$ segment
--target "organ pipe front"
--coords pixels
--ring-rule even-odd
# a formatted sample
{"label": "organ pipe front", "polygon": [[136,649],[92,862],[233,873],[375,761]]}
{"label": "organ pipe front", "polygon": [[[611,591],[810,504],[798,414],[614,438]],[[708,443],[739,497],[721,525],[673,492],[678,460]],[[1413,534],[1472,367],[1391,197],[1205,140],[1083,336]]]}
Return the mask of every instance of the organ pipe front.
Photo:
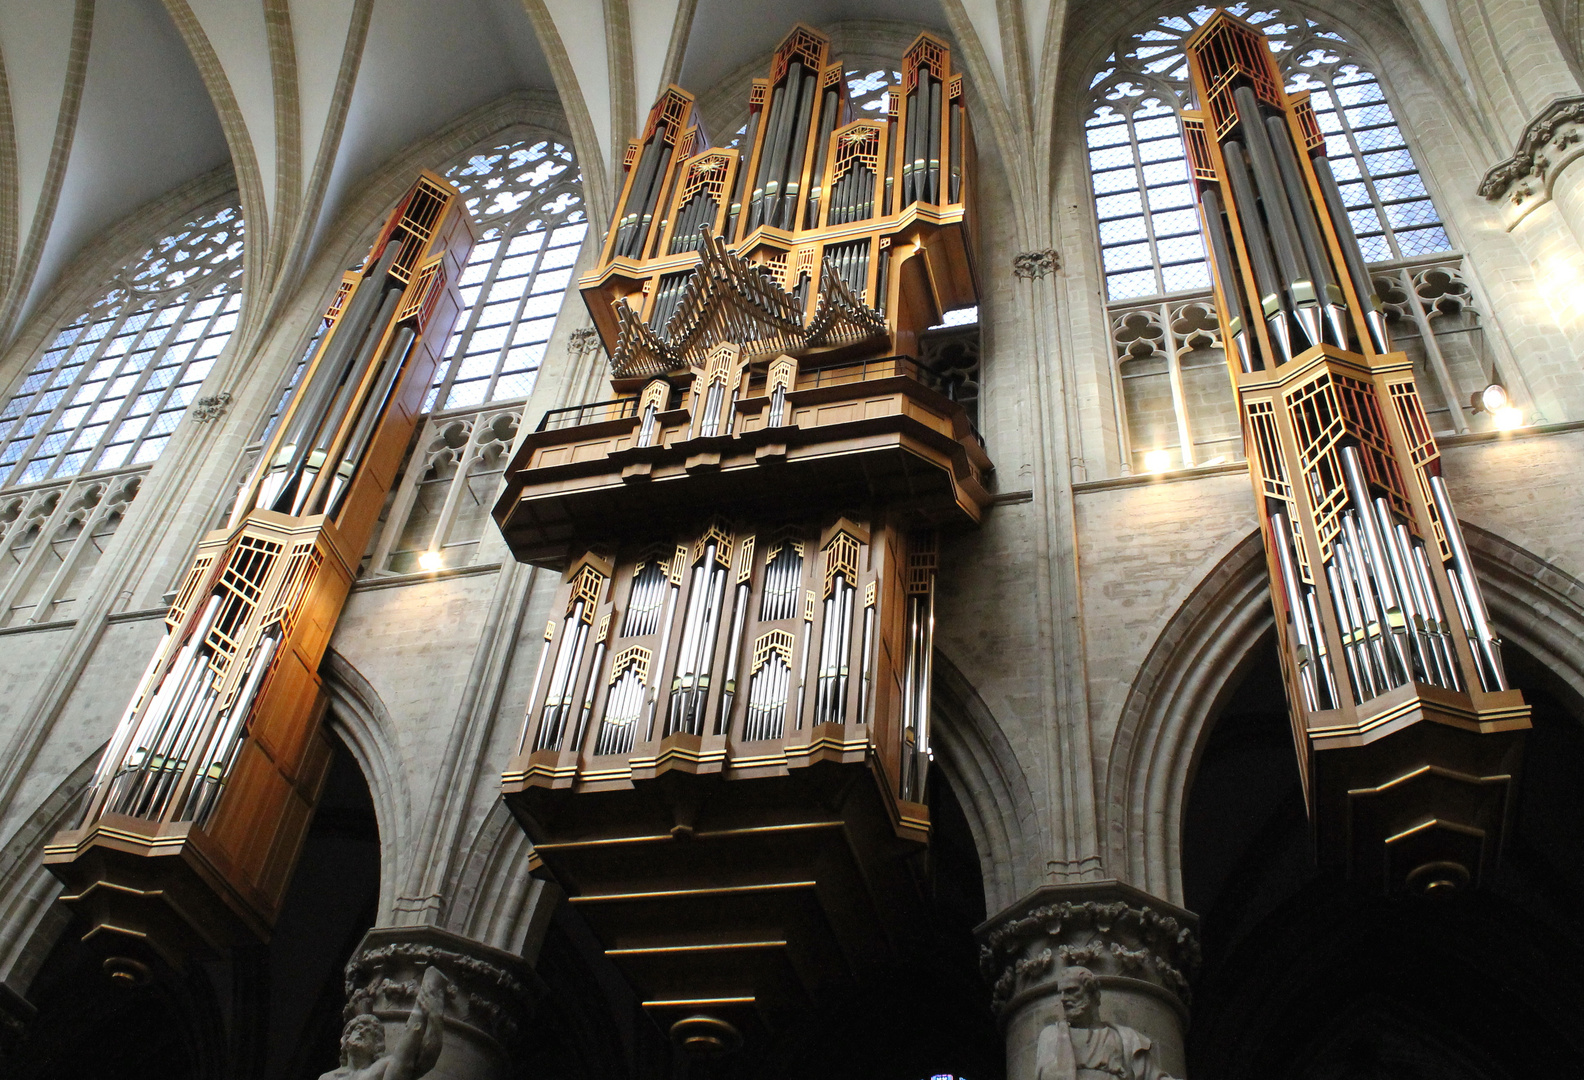
{"label": "organ pipe front", "polygon": [[386,221],[362,267],[346,274],[324,319],[325,331],[258,465],[239,492],[226,528],[204,537],[165,620],[166,631],[99,761],[80,824],[52,839],[43,860],[67,885],[63,900],[77,911],[121,975],[144,968],[150,952],[175,965],[250,938],[268,939],[330,762],[329,744],[320,730],[323,702],[317,668],[416,425],[440,354],[461,308],[456,284],[473,244],[470,220],[458,192],[437,175],[424,173]]}
{"label": "organ pipe front", "polygon": [[767,78],[754,80],[741,147],[711,148],[682,89],[668,88],[628,153],[626,178],[596,268],[580,285],[610,358],[613,399],[553,412],[520,442],[494,515],[517,558],[561,571],[564,582],[545,628],[518,752],[503,774],[506,802],[534,842],[536,857],[563,887],[654,1016],[684,1045],[716,1048],[759,1035],[887,956],[928,939],[920,889],[929,832],[930,698],[939,534],[975,525],[987,510],[990,462],[965,415],[912,356],[918,335],[947,311],[976,303],[971,238],[972,149],[962,84],[944,44],[925,34],[912,44],[885,114],[852,117],[843,71],[823,37],[801,25],[777,49]]}
{"label": "organ pipe front", "polygon": [[1473,883],[1496,859],[1511,814],[1528,706],[1507,680],[1499,649],[1406,354],[1393,351],[1372,282],[1346,212],[1307,93],[1288,94],[1260,31],[1221,10],[1190,38],[1186,49],[1199,109],[1182,120],[1214,281],[1267,552],[1283,667],[1302,776],[1322,855],[1368,883],[1423,892]]}

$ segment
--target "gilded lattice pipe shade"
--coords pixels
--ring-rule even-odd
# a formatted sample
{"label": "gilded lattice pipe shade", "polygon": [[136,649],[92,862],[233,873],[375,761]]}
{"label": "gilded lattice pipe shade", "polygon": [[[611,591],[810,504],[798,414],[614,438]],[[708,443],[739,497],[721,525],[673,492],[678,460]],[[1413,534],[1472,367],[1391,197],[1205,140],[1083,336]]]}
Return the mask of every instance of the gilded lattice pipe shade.
{"label": "gilded lattice pipe shade", "polygon": [[1211,259],[1216,294],[1267,551],[1280,651],[1301,772],[1322,854],[1362,880],[1423,891],[1469,884],[1496,859],[1511,813],[1528,706],[1506,679],[1500,652],[1453,508],[1408,357],[1391,349],[1380,305],[1324,151],[1324,142],[1306,93],[1286,93],[1263,34],[1222,10],[1190,37],[1186,52],[1199,110],[1184,114],[1184,135]]}
{"label": "gilded lattice pipe shade", "polygon": [[443,178],[425,172],[386,221],[363,265],[346,274],[325,317],[325,332],[258,465],[239,491],[227,527],[204,537],[166,618],[166,632],[111,737],[94,777],[80,826],[57,835],[45,848],[44,861],[68,886],[63,900],[79,911],[104,949],[137,952],[146,947],[172,964],[250,937],[268,939],[329,764],[329,745],[319,729],[323,708],[318,666],[422,410],[438,357],[461,309],[456,284],[474,241],[461,196]]}

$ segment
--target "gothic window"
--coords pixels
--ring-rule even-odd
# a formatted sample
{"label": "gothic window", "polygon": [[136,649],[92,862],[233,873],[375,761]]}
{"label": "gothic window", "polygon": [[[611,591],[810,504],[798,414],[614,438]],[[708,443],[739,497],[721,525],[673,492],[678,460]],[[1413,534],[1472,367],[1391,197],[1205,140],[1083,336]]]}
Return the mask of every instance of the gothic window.
{"label": "gothic window", "polygon": [[459,283],[465,309],[448,345],[425,408],[440,411],[526,398],[531,392],[587,229],[579,169],[569,146],[530,133],[495,139],[473,150],[443,172],[463,193],[479,238]]}
{"label": "gothic window", "polygon": [[[1123,39],[1091,82],[1091,106],[1084,128],[1114,353],[1117,423],[1123,458],[1131,472],[1148,472],[1221,463],[1243,457],[1237,417],[1210,295],[1211,282],[1180,131],[1179,112],[1190,105],[1191,92],[1184,43],[1215,9],[1202,5],[1153,19]],[[1378,80],[1342,36],[1303,14],[1277,6],[1239,2],[1227,9],[1263,30],[1291,91],[1308,90],[1352,223],[1367,260],[1393,282],[1405,262],[1411,279],[1430,261],[1458,260],[1441,221]],[[1447,348],[1458,356],[1480,352],[1476,315],[1460,293],[1452,315],[1414,320],[1408,299],[1388,310],[1403,328],[1465,332]],[[1458,431],[1463,418],[1453,404],[1436,415]],[[1440,396],[1453,400],[1458,392],[1448,388]],[[1433,340],[1422,352],[1437,356]]]}
{"label": "gothic window", "polygon": [[[1189,105],[1189,78],[1183,43],[1213,12],[1204,6],[1158,18],[1126,38],[1091,82],[1093,108],[1085,127],[1108,299],[1114,301],[1209,289],[1209,277],[1178,126],[1178,112]],[[1255,7],[1243,1],[1228,9],[1263,30],[1292,91],[1308,90],[1327,143],[1327,151],[1366,258],[1373,262],[1402,260],[1449,250],[1451,244],[1378,80],[1351,50],[1345,38],[1305,16],[1276,6]]]}
{"label": "gothic window", "polygon": [[84,312],[53,333],[0,410],[0,486],[23,485],[152,462],[158,457],[235,327],[241,303],[243,221],[233,195],[195,215],[116,270]]}

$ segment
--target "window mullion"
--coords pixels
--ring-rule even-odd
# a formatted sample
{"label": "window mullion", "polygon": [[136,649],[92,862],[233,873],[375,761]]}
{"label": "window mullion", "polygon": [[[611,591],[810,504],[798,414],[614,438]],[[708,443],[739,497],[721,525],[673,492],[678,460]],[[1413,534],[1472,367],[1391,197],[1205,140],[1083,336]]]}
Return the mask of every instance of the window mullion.
{"label": "window mullion", "polygon": [[[5,482],[6,486],[15,483],[18,477],[31,465],[33,456],[53,432],[54,425],[69,407],[76,393],[87,381],[115,336],[115,330],[124,325],[125,317],[124,313],[115,316],[111,327],[94,347],[88,359],[82,365],[38,431],[29,442]],[[73,433],[81,427],[80,423],[72,429]],[[93,410],[90,404],[88,415]],[[69,438],[63,447],[71,442]]]}

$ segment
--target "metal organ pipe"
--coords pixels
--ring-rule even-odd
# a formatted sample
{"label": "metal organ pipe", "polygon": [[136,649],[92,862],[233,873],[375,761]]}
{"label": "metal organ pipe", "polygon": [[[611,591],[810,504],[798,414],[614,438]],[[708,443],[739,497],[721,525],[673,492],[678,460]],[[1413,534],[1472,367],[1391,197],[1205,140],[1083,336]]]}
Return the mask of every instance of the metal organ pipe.
{"label": "metal organ pipe", "polygon": [[1223,156],[1234,201],[1239,209],[1238,220],[1244,234],[1245,246],[1260,295],[1259,306],[1281,353],[1280,362],[1290,361],[1293,355],[1279,281],[1267,234],[1260,216],[1243,146],[1233,138],[1223,142]]}
{"label": "metal organ pipe", "polygon": [[1464,607],[1465,627],[1473,643],[1482,681],[1487,691],[1503,690],[1507,688],[1497,640],[1490,629],[1481,594],[1472,570],[1472,563],[1441,476],[1431,473],[1428,478],[1442,529],[1452,553],[1452,564],[1455,574],[1454,586],[1461,584],[1461,591],[1454,587],[1454,594]]}
{"label": "metal organ pipe", "polygon": [[746,189],[749,158],[752,153],[758,133],[763,107],[759,109],[751,109],[746,132],[740,144],[741,151],[739,155],[737,172],[734,181],[724,236],[729,239],[736,236],[737,227],[742,211],[744,193]]}
{"label": "metal organ pipe", "polygon": [[569,747],[574,751],[581,751],[591,718],[600,674],[607,646],[606,639],[602,637],[596,644],[591,667],[591,672],[580,711],[577,726]]}
{"label": "metal organ pipe", "polygon": [[260,487],[254,506],[289,513],[317,434],[334,397],[346,379],[348,364],[361,346],[383,296],[384,284],[403,247],[403,243],[394,239],[387,243],[372,272],[364,277],[337,321],[331,339],[314,371],[312,380],[292,414],[275,461]]}
{"label": "metal organ pipe", "polygon": [[1461,689],[1456,650],[1451,638],[1450,625],[1435,589],[1424,546],[1409,535],[1405,526],[1399,524],[1400,541],[1409,548],[1413,562],[1413,569],[1428,611],[1435,622],[1436,636],[1443,661],[1451,675],[1453,688]]}
{"label": "metal organ pipe", "polygon": [[1314,669],[1319,658],[1312,644],[1306,623],[1307,615],[1302,586],[1295,569],[1286,516],[1282,511],[1271,509],[1269,513],[1289,619],[1292,630],[1300,678],[1306,700],[1305,704],[1311,710],[1322,708]]}
{"label": "metal organ pipe", "polygon": [[311,496],[317,505],[323,496],[314,496],[315,481],[325,468],[336,436],[356,398],[363,372],[367,370],[400,302],[402,289],[399,285],[383,291],[380,307],[366,334],[353,362],[347,370],[333,404],[321,423],[311,452],[304,464],[290,511],[294,515],[317,512],[317,507],[308,506]]}
{"label": "metal organ pipe", "polygon": [[1256,359],[1250,347],[1247,313],[1244,305],[1240,281],[1227,239],[1227,224],[1223,214],[1219,192],[1214,187],[1206,186],[1200,192],[1200,200],[1209,241],[1210,252],[1219,280],[1225,283],[1223,293],[1230,310],[1229,328],[1238,352],[1241,368],[1245,372],[1256,370]]}
{"label": "metal organ pipe", "polygon": [[551,651],[552,635],[547,631],[544,640],[529,697],[528,715],[525,719],[523,731],[519,741],[518,754],[523,753],[526,748],[530,731],[534,730],[533,719],[533,704],[537,701],[548,657]]}
{"label": "metal organ pipe", "polygon": [[1379,533],[1372,500],[1364,476],[1357,446],[1344,446],[1340,450],[1346,481],[1355,506],[1348,517],[1350,527],[1361,533],[1368,558],[1370,570],[1380,596],[1387,635],[1403,681],[1412,677],[1413,671],[1407,648],[1407,624],[1404,614],[1404,582],[1395,576],[1386,553],[1387,545]]}
{"label": "metal organ pipe", "polygon": [[800,666],[794,709],[794,729],[803,730],[803,706],[807,691],[812,617],[812,606],[813,594],[809,593],[806,603],[802,631]]}
{"label": "metal organ pipe", "polygon": [[[659,647],[654,654],[654,661],[645,697],[646,741],[653,738],[661,671],[668,653],[676,602],[680,587],[679,581],[670,580],[670,584],[661,621],[661,639]],[[680,553],[673,558],[682,558]]]}
{"label": "metal organ pipe", "polygon": [[748,605],[751,589],[751,582],[745,577],[737,586],[733,608],[733,628],[728,647],[727,664],[714,734],[725,735],[729,726],[736,692],[742,639],[748,615]]}
{"label": "metal organ pipe", "polygon": [[655,229],[656,215],[669,166],[674,152],[674,146],[667,140],[673,134],[667,125],[657,127],[656,142],[661,149],[644,201],[642,215],[629,243],[631,257],[641,258],[647,246],[651,231]]}
{"label": "metal organ pipe", "polygon": [[342,499],[346,493],[348,483],[360,464],[378,423],[382,418],[396,381],[404,367],[416,336],[415,328],[409,325],[399,329],[382,363],[383,367],[359,414],[357,425],[339,456],[339,461],[332,472],[332,479],[326,496],[323,501],[332,517],[338,516]]}
{"label": "metal organ pipe", "polygon": [[814,161],[810,175],[812,186],[807,203],[807,211],[804,221],[804,228],[811,229],[818,227],[820,203],[825,194],[822,189],[824,170],[829,154],[829,145],[836,122],[840,101],[838,83],[833,83],[821,94],[820,117]]}
{"label": "metal organ pipe", "polygon": [[1326,310],[1328,327],[1334,344],[1344,349],[1349,347],[1344,299],[1338,288],[1300,171],[1297,157],[1286,122],[1281,117],[1266,117],[1266,128],[1315,289]]}
{"label": "metal organ pipe", "polygon": [[[785,141],[788,115],[787,98],[795,95],[798,85],[789,69],[788,75],[772,90],[762,146],[761,146],[751,202],[744,233],[751,232],[765,222],[768,201],[774,199],[775,189],[772,185],[776,180],[776,159]],[[794,62],[793,68],[801,69],[801,64]]]}
{"label": "metal organ pipe", "polygon": [[928,99],[927,130],[925,135],[926,177],[923,196],[925,201],[934,204],[939,204],[941,152],[940,140],[941,128],[940,124],[942,84],[932,73],[921,71],[928,84]]}
{"label": "metal organ pipe", "polygon": [[179,820],[195,820],[201,825],[206,822],[222,791],[240,742],[239,736],[260,686],[272,662],[280,640],[280,632],[278,624],[260,638],[244,682],[234,697],[223,724],[217,727],[198,764],[204,771],[192,786]]}
{"label": "metal organ pipe", "polygon": [[805,69],[801,79],[801,90],[798,101],[793,137],[788,152],[780,203],[773,224],[780,228],[791,229],[796,225],[796,206],[799,194],[803,167],[807,157],[810,126],[814,119],[815,102],[820,76],[817,70]]}
{"label": "metal organ pipe", "polygon": [[1344,263],[1360,302],[1366,306],[1365,321],[1378,353],[1390,352],[1390,345],[1375,288],[1364,264],[1360,248],[1328,158],[1324,155],[1323,148],[1311,154],[1312,166],[1339,240]]}
{"label": "metal organ pipe", "polygon": [[[1256,98],[1250,86],[1236,87],[1233,95],[1253,169],[1254,181],[1260,197],[1260,204],[1292,307],[1292,312],[1311,345],[1320,343],[1318,305],[1314,282],[1299,256],[1299,239],[1275,158]],[[1250,214],[1256,212],[1250,203]]]}
{"label": "metal organ pipe", "polygon": [[617,240],[612,253],[617,257],[633,257],[638,247],[637,234],[643,211],[642,207],[648,196],[660,155],[660,147],[663,140],[664,126],[658,126],[655,137],[642,149],[624,209],[625,213],[618,228]]}
{"label": "metal organ pipe", "polygon": [[199,654],[221,607],[222,595],[215,593],[210,596],[203,614],[162,679],[160,686],[145,712],[130,743],[127,758],[111,782],[111,790],[104,808],[126,814],[134,803],[174,714],[178,702],[184,697],[187,688],[207,666]]}

